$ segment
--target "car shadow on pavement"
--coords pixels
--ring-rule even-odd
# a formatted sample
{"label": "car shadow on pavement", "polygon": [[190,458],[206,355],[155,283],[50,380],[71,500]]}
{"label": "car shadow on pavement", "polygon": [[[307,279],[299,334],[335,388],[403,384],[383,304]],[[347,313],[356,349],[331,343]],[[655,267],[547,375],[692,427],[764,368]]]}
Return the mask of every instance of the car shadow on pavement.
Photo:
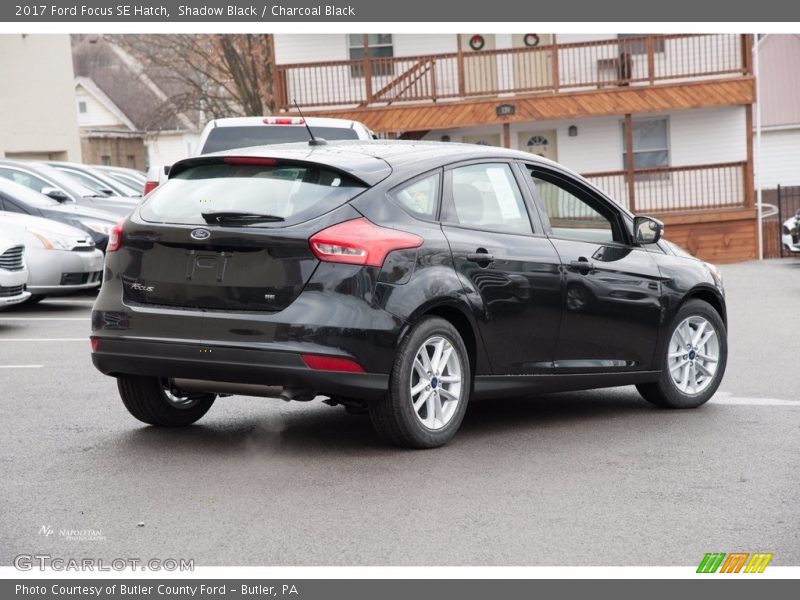
{"label": "car shadow on pavement", "polygon": [[[348,415],[340,408],[333,409],[320,405],[294,410],[234,418],[225,415],[224,400],[219,400],[204,421],[186,428],[175,429],[144,426],[131,431],[117,442],[135,452],[156,456],[190,454],[194,455],[291,453],[301,455],[379,454],[399,451],[383,443],[374,432],[366,415]],[[457,436],[451,444],[483,443],[487,437],[506,436],[510,439],[522,433],[527,435],[539,429],[630,417],[640,417],[657,410],[641,399],[634,389],[617,388],[613,390],[553,394],[522,398],[509,398],[479,401],[471,404]]]}

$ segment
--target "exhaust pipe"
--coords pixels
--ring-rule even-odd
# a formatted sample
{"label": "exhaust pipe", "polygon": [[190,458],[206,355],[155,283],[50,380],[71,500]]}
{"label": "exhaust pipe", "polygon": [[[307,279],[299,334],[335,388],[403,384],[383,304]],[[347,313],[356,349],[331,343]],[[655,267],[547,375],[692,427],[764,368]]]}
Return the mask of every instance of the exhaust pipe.
{"label": "exhaust pipe", "polygon": [[171,381],[175,387],[186,392],[211,393],[229,395],[241,395],[274,398],[279,398],[285,401],[310,401],[317,395],[312,389],[264,385],[256,384],[223,382],[176,378]]}

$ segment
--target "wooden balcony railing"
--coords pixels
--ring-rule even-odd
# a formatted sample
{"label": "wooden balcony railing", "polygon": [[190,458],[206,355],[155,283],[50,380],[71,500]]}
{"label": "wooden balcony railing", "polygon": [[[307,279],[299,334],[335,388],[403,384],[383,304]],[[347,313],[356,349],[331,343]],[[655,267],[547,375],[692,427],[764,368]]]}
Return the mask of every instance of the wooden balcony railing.
{"label": "wooden balcony railing", "polygon": [[639,37],[471,52],[461,52],[433,55],[393,57],[367,57],[363,59],[280,65],[276,66],[275,91],[279,108],[290,109],[295,99],[300,107],[379,106],[402,102],[424,102],[512,94],[549,93],[630,86],[652,86],[660,83],[742,76],[750,73],[750,36],[735,34],[693,34],[689,35],[644,35]]}
{"label": "wooden balcony railing", "polygon": [[732,162],[692,166],[638,169],[632,172],[633,185],[631,185],[631,171],[619,171],[583,174],[585,178],[633,212],[643,213],[665,213],[694,210],[753,207],[752,189],[747,182],[747,162]]}

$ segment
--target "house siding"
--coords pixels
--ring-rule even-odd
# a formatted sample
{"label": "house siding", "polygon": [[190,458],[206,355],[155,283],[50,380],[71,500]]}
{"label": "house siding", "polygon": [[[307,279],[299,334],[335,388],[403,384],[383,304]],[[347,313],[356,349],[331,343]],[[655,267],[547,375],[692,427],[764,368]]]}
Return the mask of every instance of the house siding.
{"label": "house siding", "polygon": [[758,181],[762,189],[775,189],[778,185],[785,186],[800,186],[800,128],[775,131],[762,131],[761,148],[761,156],[756,159],[756,169],[760,169],[760,175]]}
{"label": "house siding", "polygon": [[73,70],[70,55],[70,41],[68,35],[36,35],[2,34],[0,40],[0,79],[3,83],[3,90],[0,94],[0,156],[62,159],[80,161],[81,155],[76,106],[74,98]]}

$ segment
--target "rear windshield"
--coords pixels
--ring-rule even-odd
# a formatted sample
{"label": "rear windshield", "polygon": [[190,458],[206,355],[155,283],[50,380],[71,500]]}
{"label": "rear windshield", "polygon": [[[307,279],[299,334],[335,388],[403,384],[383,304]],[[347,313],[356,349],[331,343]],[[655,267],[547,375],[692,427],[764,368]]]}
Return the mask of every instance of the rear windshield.
{"label": "rear windshield", "polygon": [[[308,131],[305,126],[285,125],[279,125],[271,126],[265,125],[263,126],[245,126],[219,127],[212,129],[201,152],[203,154],[261,145],[309,141]],[[327,127],[313,127],[312,130],[315,137],[327,140],[353,140],[358,139],[357,132],[351,128]]]}
{"label": "rear windshield", "polygon": [[364,185],[342,174],[323,168],[301,165],[246,165],[215,164],[193,167],[181,172],[156,189],[143,203],[140,215],[145,221],[180,224],[207,224],[201,213],[228,212],[243,212],[280,217],[282,221],[274,223],[253,223],[253,227],[270,227],[290,225],[314,218],[340,206],[366,189]]}

